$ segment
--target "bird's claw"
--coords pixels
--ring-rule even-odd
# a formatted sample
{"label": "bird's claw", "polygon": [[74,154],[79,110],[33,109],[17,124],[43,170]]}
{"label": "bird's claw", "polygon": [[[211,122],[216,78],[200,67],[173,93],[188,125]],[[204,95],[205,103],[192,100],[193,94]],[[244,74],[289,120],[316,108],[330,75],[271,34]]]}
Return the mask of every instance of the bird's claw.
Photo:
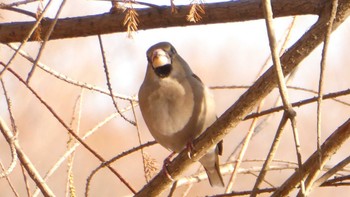
{"label": "bird's claw", "polygon": [[189,141],[186,146],[187,152],[188,150],[187,154],[190,159],[192,159],[193,155],[193,151],[195,150],[193,143],[193,141]]}
{"label": "bird's claw", "polygon": [[168,178],[172,181],[175,181],[171,176],[169,172],[167,167],[170,163],[170,159],[175,155],[175,152],[172,153],[164,160],[163,165],[163,172],[167,178]]}

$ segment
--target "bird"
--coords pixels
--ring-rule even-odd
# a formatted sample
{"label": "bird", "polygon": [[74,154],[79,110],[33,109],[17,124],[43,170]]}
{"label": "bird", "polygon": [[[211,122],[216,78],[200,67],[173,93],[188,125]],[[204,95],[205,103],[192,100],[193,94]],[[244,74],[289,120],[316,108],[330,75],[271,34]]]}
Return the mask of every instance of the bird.
{"label": "bird", "polygon": [[[144,80],[140,87],[138,95],[140,110],[146,125],[152,135],[158,143],[167,149],[177,154],[187,147],[193,147],[192,141],[196,138],[217,119],[214,98],[208,87],[204,85],[198,76],[194,74],[189,66],[186,62],[177,52],[173,45],[168,42],[160,42],[150,47],[146,53],[148,63]],[[210,186],[215,186],[224,187],[224,182],[220,172],[218,155],[222,153],[222,141],[210,149],[199,161],[203,165],[209,180]]]}

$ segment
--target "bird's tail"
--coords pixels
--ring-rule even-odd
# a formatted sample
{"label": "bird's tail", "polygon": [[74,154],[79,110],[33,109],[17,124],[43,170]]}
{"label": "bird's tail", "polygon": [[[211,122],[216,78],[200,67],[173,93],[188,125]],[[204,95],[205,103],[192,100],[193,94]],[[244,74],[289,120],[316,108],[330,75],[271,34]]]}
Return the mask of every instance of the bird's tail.
{"label": "bird's tail", "polygon": [[220,171],[219,164],[219,160],[217,150],[217,148],[214,148],[216,149],[210,152],[209,152],[205,155],[199,160],[205,169],[207,175],[211,186],[225,187]]}

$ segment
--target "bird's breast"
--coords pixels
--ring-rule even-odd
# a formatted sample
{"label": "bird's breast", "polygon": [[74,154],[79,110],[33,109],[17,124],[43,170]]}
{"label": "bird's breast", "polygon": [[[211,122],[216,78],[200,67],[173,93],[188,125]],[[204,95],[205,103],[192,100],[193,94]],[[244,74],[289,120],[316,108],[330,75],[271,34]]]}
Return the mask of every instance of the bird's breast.
{"label": "bird's breast", "polygon": [[152,133],[155,137],[167,136],[171,136],[175,134],[183,129],[190,119],[192,114],[194,103],[193,98],[193,94],[189,84],[185,82],[181,83],[171,78],[167,78],[160,81],[159,85],[156,90],[152,91],[147,99],[149,106],[148,112],[151,120],[146,120],[146,124],[149,126]]}

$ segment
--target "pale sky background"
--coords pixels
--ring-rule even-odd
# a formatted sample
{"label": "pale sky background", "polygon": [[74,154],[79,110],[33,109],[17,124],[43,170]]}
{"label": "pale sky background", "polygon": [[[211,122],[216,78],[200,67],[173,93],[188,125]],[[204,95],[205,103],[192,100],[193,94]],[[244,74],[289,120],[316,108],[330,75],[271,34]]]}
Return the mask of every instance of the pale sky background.
{"label": "pale sky background", "polygon": [[[155,29],[135,32],[133,39],[128,39],[126,33],[102,35],[112,85],[114,92],[128,96],[136,95],[144,77],[147,63],[145,53],[150,46],[161,41],[171,42],[197,75],[209,86],[220,85],[250,85],[256,80],[256,76],[269,54],[269,47],[264,20],[185,27]],[[3,77],[12,102],[12,108],[20,134],[19,139],[21,145],[43,176],[66,150],[67,132],[38,100],[8,72]],[[97,36],[49,41],[40,61],[53,69],[74,79],[107,89],[104,71]],[[326,71],[325,93],[347,89],[350,87],[349,72],[350,74],[348,49],[350,45],[350,27],[348,19],[332,34]],[[81,89],[61,81],[37,68],[30,85],[44,98],[68,125],[71,119],[74,103],[80,93]],[[115,118],[103,127],[87,140],[88,144],[106,159],[110,158],[138,145],[136,129],[121,118]],[[84,89],[82,108],[81,127],[81,135],[86,132],[115,111],[110,97]],[[316,149],[316,103],[307,106],[296,108],[301,145],[304,161]],[[321,49],[320,45],[300,66],[291,85],[317,90]],[[92,182],[90,196],[123,196],[131,194],[109,170],[101,170]],[[277,113],[271,119],[263,131],[253,139],[245,157],[247,159],[264,159],[269,148],[282,113]],[[88,152],[80,146],[77,150],[73,169],[78,196],[83,196],[87,177],[100,163]],[[327,137],[350,116],[349,106],[345,106],[327,99],[324,103],[322,142]],[[136,153],[114,163],[114,167],[138,190],[145,184],[140,153]],[[110,8],[110,2],[77,0],[67,1],[60,18],[97,14],[107,12]],[[246,121],[238,125],[224,140],[224,156],[220,158],[223,163],[247,132],[250,122]],[[246,90],[214,90],[219,117]],[[292,133],[288,125],[284,134],[276,159],[296,161],[295,151]],[[58,171],[49,179],[48,184],[58,196],[64,196],[66,179],[66,166],[61,166]],[[318,18],[314,16],[303,16],[298,18],[288,46],[292,45]],[[222,193],[221,189],[213,188],[205,181],[194,186],[189,196],[201,196]],[[350,191],[348,187],[316,189],[310,196],[346,196]],[[234,189],[238,191],[251,189],[256,177],[246,174],[238,176]],[[156,145],[146,149],[147,153],[157,160],[160,169],[163,160],[170,152]],[[18,56],[10,66],[25,78],[32,65]],[[21,196],[26,196],[20,168],[18,164],[10,177]],[[274,20],[277,38],[281,38],[292,20],[291,16]],[[0,22],[27,21],[28,17],[15,13],[1,10]],[[277,187],[289,175],[291,171],[270,172],[266,178]],[[9,149],[4,139],[0,137],[0,159],[7,167],[10,161]],[[143,143],[153,139],[146,128],[138,108],[136,108]],[[348,141],[327,165],[333,165],[348,156]],[[313,94],[294,90],[289,90],[291,101],[297,101],[315,96]],[[13,52],[4,45],[0,45],[0,60],[6,63]],[[1,89],[0,104],[0,116],[5,118],[9,123],[5,100]],[[1,196],[13,196],[5,179],[0,179]],[[28,43],[24,49],[35,57],[39,48],[39,43]],[[266,100],[264,109],[271,108],[277,94],[277,89]],[[48,16],[54,16],[61,1],[56,1]],[[35,12],[37,3],[21,7]],[[260,166],[261,163],[243,164],[243,167]],[[128,102],[117,100],[120,106],[128,106]],[[187,175],[193,174],[197,168],[197,163]],[[175,4],[186,4],[191,1],[175,1]],[[350,102],[350,96],[344,96],[341,100]],[[126,116],[133,119],[132,113],[128,112]],[[225,174],[224,178],[226,185],[229,176]],[[31,181],[31,192],[36,187]],[[149,1],[160,3],[170,1]],[[269,187],[263,183],[262,188]],[[4,0],[9,3],[14,1]]]}

